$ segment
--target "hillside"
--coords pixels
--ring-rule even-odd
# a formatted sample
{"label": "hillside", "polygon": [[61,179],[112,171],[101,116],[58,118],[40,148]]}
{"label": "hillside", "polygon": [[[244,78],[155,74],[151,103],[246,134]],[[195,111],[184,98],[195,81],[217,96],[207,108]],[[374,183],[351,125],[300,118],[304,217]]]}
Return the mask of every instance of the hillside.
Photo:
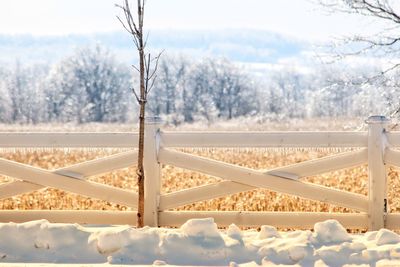
{"label": "hillside", "polygon": [[[275,63],[283,59],[293,57],[299,57],[308,45],[302,41],[286,36],[267,31],[243,29],[229,30],[150,30],[149,35],[149,42],[154,50],[164,50],[168,53],[183,53],[195,57],[214,56],[225,57],[233,61],[249,63]],[[12,63],[17,59],[21,61],[33,63],[40,62],[53,62],[69,54],[77,47],[100,43],[109,48],[122,61],[131,62],[135,53],[132,53],[133,46],[128,34],[121,32],[100,33],[87,35],[45,36],[21,35],[0,35],[0,62]]]}

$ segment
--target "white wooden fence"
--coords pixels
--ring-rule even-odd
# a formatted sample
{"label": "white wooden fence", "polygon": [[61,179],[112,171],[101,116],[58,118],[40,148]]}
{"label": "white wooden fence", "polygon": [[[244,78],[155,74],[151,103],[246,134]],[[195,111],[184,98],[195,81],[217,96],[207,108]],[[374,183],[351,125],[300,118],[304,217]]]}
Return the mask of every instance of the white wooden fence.
{"label": "white wooden fence", "polygon": [[[152,226],[177,226],[192,218],[213,217],[218,225],[227,225],[233,223],[243,226],[256,226],[267,224],[285,227],[310,227],[316,222],[332,218],[339,221],[348,228],[368,228],[372,230],[382,228],[400,229],[400,214],[387,214],[387,186],[386,169],[387,165],[400,167],[400,152],[395,148],[400,146],[400,132],[386,132],[388,120],[380,116],[374,116],[367,119],[368,132],[161,132],[157,123],[153,122],[148,123],[146,131],[145,170],[146,174],[145,191],[145,224]],[[42,169],[0,158],[0,174],[14,178],[15,181],[0,185],[0,199],[6,198],[40,189],[44,187],[52,187],[90,197],[128,206],[134,209],[137,207],[137,193],[89,181],[85,178],[135,165],[138,152],[132,150],[103,158],[89,161],[52,171]],[[192,203],[250,190],[256,188],[262,188],[346,207],[358,211],[353,213],[262,212],[182,211],[170,211],[174,208]],[[280,148],[356,148],[352,151],[273,169],[266,172],[247,168],[177,151],[173,148],[199,148],[197,147],[218,148],[233,147]],[[101,148],[136,147],[137,134],[133,133],[0,133],[0,147],[9,148],[41,147],[78,148],[103,147]],[[0,215],[0,222],[20,222],[44,218],[54,222],[68,222],[98,224],[135,224],[137,212],[93,211],[41,211],[33,210],[29,211],[1,210]],[[335,189],[302,181],[300,178],[357,166],[368,162],[369,174],[369,185],[368,196]],[[162,164],[170,165],[224,179],[224,181],[165,194],[160,193]]]}

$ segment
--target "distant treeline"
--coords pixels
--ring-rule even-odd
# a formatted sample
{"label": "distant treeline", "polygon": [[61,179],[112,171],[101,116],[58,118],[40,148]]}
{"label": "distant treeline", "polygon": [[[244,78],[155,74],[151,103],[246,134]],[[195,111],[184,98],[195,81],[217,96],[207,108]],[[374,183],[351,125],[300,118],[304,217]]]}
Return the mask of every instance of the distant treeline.
{"label": "distant treeline", "polygon": [[[207,58],[195,61],[183,56],[164,56],[159,65],[157,81],[149,97],[148,114],[160,116],[167,122],[177,125],[184,122],[202,121],[211,122],[217,119],[227,119],[250,116],[256,116],[272,118],[341,117],[367,116],[371,114],[388,114],[399,105],[400,93],[398,86],[399,79],[396,71],[389,75],[374,77],[380,70],[373,67],[361,67],[346,69],[335,67],[327,67],[311,72],[301,72],[297,70],[273,69],[268,70],[263,77],[258,77],[249,70],[225,59],[215,58]],[[134,121],[137,117],[137,106],[132,93],[132,88],[136,85],[134,68],[118,62],[107,49],[98,46],[79,49],[72,55],[53,65],[27,65],[17,61],[13,66],[0,66],[0,123],[26,123],[73,122],[79,123],[94,122],[122,122]]]}

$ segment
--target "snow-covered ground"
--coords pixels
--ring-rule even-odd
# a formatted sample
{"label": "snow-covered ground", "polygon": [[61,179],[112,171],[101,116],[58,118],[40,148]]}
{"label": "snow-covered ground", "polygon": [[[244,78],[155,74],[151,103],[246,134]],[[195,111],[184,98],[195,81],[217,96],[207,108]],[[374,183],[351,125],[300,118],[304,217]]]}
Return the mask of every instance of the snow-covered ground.
{"label": "snow-covered ground", "polygon": [[128,226],[102,227],[85,227],[74,224],[52,224],[45,220],[35,221],[21,224],[9,223],[0,224],[0,266],[25,266],[19,264],[38,263],[33,266],[44,266],[43,263],[82,264],[97,266],[104,263],[108,264],[199,265],[228,265],[235,266],[239,264],[246,266],[269,265],[322,266],[342,266],[346,264],[372,266],[400,266],[400,236],[391,231],[383,229],[361,235],[350,235],[337,221],[331,220],[315,224],[313,231],[278,232],[273,226],[262,226],[260,232],[253,230],[242,231],[233,224],[226,230],[219,230],[212,219],[194,219],[188,221],[178,229],[152,228],[136,229]]}

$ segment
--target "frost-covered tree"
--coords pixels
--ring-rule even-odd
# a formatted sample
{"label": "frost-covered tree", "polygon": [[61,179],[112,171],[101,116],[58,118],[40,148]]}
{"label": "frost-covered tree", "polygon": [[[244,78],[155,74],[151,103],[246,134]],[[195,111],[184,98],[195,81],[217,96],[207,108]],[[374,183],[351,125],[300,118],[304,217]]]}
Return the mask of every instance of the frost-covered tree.
{"label": "frost-covered tree", "polygon": [[218,118],[232,119],[234,117],[244,116],[257,113],[258,107],[258,100],[257,91],[254,83],[247,74],[246,74],[231,62],[225,59],[220,59],[222,60],[208,62],[214,73],[214,88],[212,93],[214,101],[218,110]]}
{"label": "frost-covered tree", "polygon": [[184,97],[184,101],[185,121],[189,122],[203,120],[210,122],[214,121],[218,117],[218,112],[216,104],[214,101],[213,92],[216,92],[216,87],[215,74],[209,60],[205,60],[207,61],[196,63],[198,64],[193,65],[191,70],[189,74],[188,85],[190,89],[185,91]]}
{"label": "frost-covered tree", "polygon": [[[44,111],[42,108],[44,99],[43,97],[41,83],[46,74],[46,67],[41,65],[23,66],[18,60],[15,65],[11,70],[7,76],[5,86],[8,91],[3,98],[9,98],[10,104],[11,121],[21,123],[37,123],[43,120],[42,116]],[[7,100],[5,105],[8,105]]]}
{"label": "frost-covered tree", "polygon": [[197,120],[204,119],[210,122],[218,118],[230,119],[234,117],[244,116],[257,113],[259,106],[257,95],[257,89],[250,77],[233,64],[225,59],[206,59],[193,65],[189,73],[188,82],[186,88],[183,93],[183,109],[185,117],[185,121],[190,122]]}
{"label": "frost-covered tree", "polygon": [[176,125],[184,121],[183,108],[183,94],[184,90],[187,90],[187,83],[188,73],[191,63],[188,59],[183,56],[177,56],[164,56],[159,65],[158,70],[158,77],[156,83],[155,81],[154,89],[151,94],[148,107],[150,112],[155,115],[162,117],[163,121]]}
{"label": "frost-covered tree", "polygon": [[26,114],[27,122],[35,124],[40,122],[44,122],[46,109],[42,108],[45,106],[44,84],[45,78],[48,73],[48,67],[43,64],[37,64],[30,67],[29,76],[29,82],[30,88],[27,93],[28,97],[27,102],[30,104],[25,108]]}
{"label": "frost-covered tree", "polygon": [[130,80],[128,69],[116,61],[113,55],[107,50],[98,45],[93,48],[89,47],[77,50],[74,55],[68,57],[52,68],[47,81],[48,86],[46,91],[47,107],[50,121],[75,121],[79,123],[92,122],[123,122],[127,120],[128,103],[131,95],[125,90],[129,85]]}
{"label": "frost-covered tree", "polygon": [[[365,80],[365,89],[371,82],[376,83],[388,78],[387,73],[391,77],[393,71],[399,69],[400,65],[400,35],[399,31],[400,21],[400,6],[398,0],[319,0],[317,1],[329,11],[334,12],[338,12],[366,18],[372,26],[374,24],[374,32],[365,34],[354,33],[350,36],[344,37],[342,43],[335,42],[333,46],[333,56],[340,59],[350,56],[360,56],[373,57],[385,62],[386,66],[381,70],[372,75]],[[400,106],[390,105],[394,108],[386,114],[399,117],[400,113]],[[383,90],[385,90],[385,84],[376,84]],[[385,94],[382,90],[381,94]]]}
{"label": "frost-covered tree", "polygon": [[[351,117],[353,113],[354,99],[354,95],[356,95],[360,89],[360,81],[363,77],[362,73],[358,70],[357,71],[349,69],[345,70],[339,67],[332,67],[319,70],[313,74],[312,80],[314,89],[310,93],[307,105],[309,109],[309,115],[315,117]],[[354,72],[358,73],[354,77]]]}
{"label": "frost-covered tree", "polygon": [[11,99],[9,93],[8,80],[11,75],[11,71],[3,67],[0,67],[0,122],[3,123],[8,123],[12,121],[11,106]]}
{"label": "frost-covered tree", "polygon": [[373,33],[362,34],[356,33],[352,36],[348,36],[344,38],[345,44],[351,44],[351,47],[339,47],[339,56],[356,55],[374,55],[388,57],[388,59],[394,60],[396,63],[386,70],[397,68],[400,64],[397,59],[400,52],[400,34],[397,29],[400,25],[400,6],[398,0],[319,0],[317,1],[329,11],[355,15],[367,18],[369,22],[374,24],[375,28]]}
{"label": "frost-covered tree", "polygon": [[313,92],[312,101],[310,104],[312,105],[312,115],[318,117],[350,117],[353,110],[352,106],[353,104],[354,96],[357,88],[341,82],[334,84],[324,87]]}
{"label": "frost-covered tree", "polygon": [[267,89],[264,93],[265,100],[263,102],[264,112],[282,117],[295,118],[300,118],[305,117],[306,113],[306,107],[305,109],[307,91],[309,86],[305,80],[307,77],[306,75],[294,70],[275,70],[270,76],[266,84]]}
{"label": "frost-covered tree", "polygon": [[383,114],[390,116],[394,115],[398,113],[400,108],[400,92],[399,88],[400,86],[399,71],[395,70],[380,77],[379,80],[373,80],[368,83],[363,83],[358,93],[353,96],[354,102],[354,114],[365,117],[370,115]]}

